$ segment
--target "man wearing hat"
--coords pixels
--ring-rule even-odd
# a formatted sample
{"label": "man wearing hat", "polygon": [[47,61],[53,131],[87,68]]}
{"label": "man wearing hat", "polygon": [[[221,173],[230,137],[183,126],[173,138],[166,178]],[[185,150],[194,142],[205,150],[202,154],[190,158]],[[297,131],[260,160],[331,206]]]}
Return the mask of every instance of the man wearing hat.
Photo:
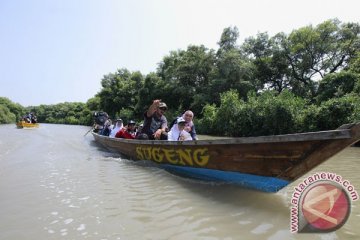
{"label": "man wearing hat", "polygon": [[154,140],[167,140],[167,135],[166,131],[167,125],[167,120],[164,114],[167,109],[167,105],[159,99],[155,99],[149,108],[144,114],[144,124],[141,133],[147,135],[149,139]]}

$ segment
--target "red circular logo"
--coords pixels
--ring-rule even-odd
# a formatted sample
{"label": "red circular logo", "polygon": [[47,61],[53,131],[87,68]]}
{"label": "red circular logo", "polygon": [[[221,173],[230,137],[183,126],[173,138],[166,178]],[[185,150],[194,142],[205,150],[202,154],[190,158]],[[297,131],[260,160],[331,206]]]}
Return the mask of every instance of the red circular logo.
{"label": "red circular logo", "polygon": [[333,231],[342,226],[346,221],[350,213],[350,201],[348,196],[343,188],[339,187],[334,184],[328,183],[318,183],[320,184],[315,184],[307,191],[302,200],[302,212],[305,219],[310,226],[320,231],[326,232]]}

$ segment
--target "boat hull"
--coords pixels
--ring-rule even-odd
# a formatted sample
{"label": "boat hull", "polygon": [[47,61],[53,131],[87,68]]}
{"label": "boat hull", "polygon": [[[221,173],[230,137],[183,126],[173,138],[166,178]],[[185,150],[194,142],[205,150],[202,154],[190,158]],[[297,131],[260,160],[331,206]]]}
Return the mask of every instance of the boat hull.
{"label": "boat hull", "polygon": [[348,146],[360,139],[360,124],[346,125],[346,126],[336,130],[320,132],[258,137],[222,139],[218,140],[176,141],[164,141],[134,140],[111,138],[92,133],[96,141],[111,150],[120,153],[133,160],[149,160],[156,163],[161,167],[169,171],[194,178],[206,180],[216,180],[234,183],[250,188],[268,192],[276,192]]}
{"label": "boat hull", "polygon": [[39,124],[37,123],[31,123],[23,122],[19,122],[17,123],[16,124],[17,128],[38,128],[39,126]]}
{"label": "boat hull", "polygon": [[262,176],[251,174],[246,174],[237,172],[216,170],[212,169],[203,168],[199,168],[180,166],[168,164],[161,164],[160,167],[171,173],[184,177],[188,177],[193,179],[197,179],[205,181],[223,182],[240,185],[246,188],[258,190],[264,192],[276,192],[288,185],[289,181],[274,177],[270,177]]}

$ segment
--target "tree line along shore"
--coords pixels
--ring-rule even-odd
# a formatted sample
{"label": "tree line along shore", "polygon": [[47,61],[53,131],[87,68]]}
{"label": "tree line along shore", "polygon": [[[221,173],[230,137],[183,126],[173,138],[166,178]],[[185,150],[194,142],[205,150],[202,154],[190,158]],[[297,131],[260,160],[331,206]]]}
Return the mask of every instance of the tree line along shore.
{"label": "tree line along shore", "polygon": [[155,71],[145,75],[138,71],[132,72],[124,68],[119,69],[102,77],[100,91],[85,103],[75,102],[24,107],[4,97],[0,97],[0,123],[12,123],[18,120],[27,112],[35,112],[40,123],[93,125],[93,111],[106,111],[111,118],[133,119],[141,123],[143,113],[154,99],[161,99],[169,106],[166,115],[169,122],[189,108],[196,114],[194,120],[198,133],[225,136],[253,136],[279,134],[334,129],[343,124],[360,121],[360,23],[343,23],[336,19],[330,19],[316,26],[310,25],[294,30],[288,34],[281,32],[271,37],[265,32],[246,39],[240,46],[237,42],[240,31],[235,27],[225,28],[220,37],[217,50],[207,48],[203,45],[190,45],[184,50],[172,51],[161,60]]}

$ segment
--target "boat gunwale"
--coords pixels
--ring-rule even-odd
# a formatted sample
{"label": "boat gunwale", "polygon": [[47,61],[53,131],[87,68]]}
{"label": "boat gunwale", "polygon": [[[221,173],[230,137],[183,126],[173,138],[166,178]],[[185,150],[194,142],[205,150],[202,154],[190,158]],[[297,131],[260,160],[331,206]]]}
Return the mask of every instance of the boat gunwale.
{"label": "boat gunwale", "polygon": [[120,142],[132,144],[151,145],[164,145],[168,146],[189,145],[218,145],[241,144],[273,143],[290,142],[313,141],[333,140],[338,139],[347,139],[351,138],[351,129],[337,129],[335,130],[323,131],[315,132],[299,133],[278,135],[251,137],[224,138],[221,139],[207,140],[179,141],[153,140],[124,139],[122,138],[110,138],[107,136],[100,135],[97,133],[92,132],[92,134],[104,139],[108,141]]}

